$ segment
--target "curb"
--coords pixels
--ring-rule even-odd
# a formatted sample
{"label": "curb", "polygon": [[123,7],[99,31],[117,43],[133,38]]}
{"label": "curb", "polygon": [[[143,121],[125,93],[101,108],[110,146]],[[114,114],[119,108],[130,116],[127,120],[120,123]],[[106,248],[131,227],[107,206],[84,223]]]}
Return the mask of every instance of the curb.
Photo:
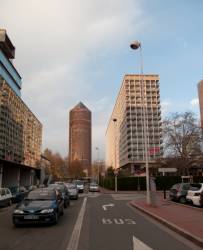
{"label": "curb", "polygon": [[196,206],[198,207],[194,206],[180,203],[173,202],[175,201],[167,200],[169,202],[176,205],[186,207],[192,209],[196,210],[194,211],[199,211],[203,212],[203,208],[201,207],[200,207]]}
{"label": "curb", "polygon": [[150,216],[161,223],[162,224],[166,226],[174,231],[179,234],[191,241],[197,245],[203,248],[203,239],[200,238],[193,235],[189,232],[166,220],[146,210],[140,206],[131,202],[129,204],[137,209],[142,212]]}

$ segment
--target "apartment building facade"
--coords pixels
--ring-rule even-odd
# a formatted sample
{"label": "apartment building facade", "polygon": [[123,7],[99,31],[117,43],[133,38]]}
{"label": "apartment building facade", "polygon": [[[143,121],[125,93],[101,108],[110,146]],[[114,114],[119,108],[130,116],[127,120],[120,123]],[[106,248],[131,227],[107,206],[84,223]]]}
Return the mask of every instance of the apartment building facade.
{"label": "apartment building facade", "polygon": [[159,79],[159,75],[125,75],[112,113],[108,125],[106,133],[106,166],[116,168],[125,168],[129,169],[131,173],[142,170],[144,173],[145,161],[145,150],[144,127],[144,116],[143,109],[145,109],[146,132],[148,157],[149,161],[149,166],[152,166],[156,164],[156,159],[163,155],[161,125],[161,109],[160,102]]}
{"label": "apartment building facade", "polygon": [[4,29],[0,29],[0,186],[19,186],[21,185],[28,186],[33,183],[33,179],[39,171],[38,166],[41,156],[42,132],[42,125],[32,112],[22,100],[21,97],[21,77],[13,65],[12,61],[15,57],[15,48],[11,42],[6,32]]}

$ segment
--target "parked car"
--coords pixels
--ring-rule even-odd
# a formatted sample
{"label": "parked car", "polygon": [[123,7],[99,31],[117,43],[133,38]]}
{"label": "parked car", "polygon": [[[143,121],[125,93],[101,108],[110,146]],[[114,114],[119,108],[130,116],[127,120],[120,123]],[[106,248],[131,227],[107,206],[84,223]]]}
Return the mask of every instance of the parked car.
{"label": "parked car", "polygon": [[18,204],[13,212],[12,218],[13,220],[14,225],[16,226],[24,224],[37,223],[47,224],[52,223],[57,223],[59,215],[63,215],[64,201],[62,197],[59,192],[55,189],[52,190],[47,188],[42,188],[44,189],[38,189],[31,191],[28,195],[22,202]]}
{"label": "parked car", "polygon": [[80,180],[75,180],[71,183],[76,184],[78,191],[78,192],[83,193],[84,191],[84,182]]}
{"label": "parked car", "polygon": [[11,191],[7,188],[0,188],[0,206],[10,206],[12,202],[12,196]]}
{"label": "parked car", "polygon": [[170,188],[169,196],[171,200],[180,202],[181,203],[186,203],[186,196],[188,191],[190,187],[190,183],[178,183],[174,185],[173,185],[171,189]]}
{"label": "parked car", "polygon": [[59,191],[60,193],[61,191],[62,197],[64,200],[64,208],[67,208],[70,204],[70,199],[68,190],[66,186],[64,185],[66,184],[57,184],[53,183],[55,184],[51,184],[47,187],[50,189],[55,189]]}
{"label": "parked car", "polygon": [[200,206],[203,207],[203,190],[200,195]]}
{"label": "parked car", "polygon": [[67,188],[69,193],[70,199],[76,199],[77,201],[78,197],[78,190],[76,184],[71,183],[67,183],[65,184]]}
{"label": "parked car", "polygon": [[186,197],[187,201],[193,204],[193,205],[200,206],[201,206],[200,202],[200,198],[201,194],[203,191],[203,183],[193,183],[195,184],[191,184],[191,186]]}
{"label": "parked car", "polygon": [[9,188],[12,194],[12,201],[13,203],[17,203],[23,200],[25,196],[26,196],[29,192],[30,191],[23,186],[17,187],[18,186],[14,186]]}
{"label": "parked car", "polygon": [[27,188],[29,189],[27,190],[32,191],[38,188],[36,185],[32,185]]}
{"label": "parked car", "polygon": [[92,192],[99,192],[99,185],[96,183],[90,183],[89,187],[89,191]]}

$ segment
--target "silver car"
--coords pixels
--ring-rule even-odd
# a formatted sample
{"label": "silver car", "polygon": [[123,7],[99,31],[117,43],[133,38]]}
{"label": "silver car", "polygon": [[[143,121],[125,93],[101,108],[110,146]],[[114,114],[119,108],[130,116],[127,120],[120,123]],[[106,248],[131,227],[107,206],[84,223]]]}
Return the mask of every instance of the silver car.
{"label": "silver car", "polygon": [[78,190],[76,184],[71,183],[67,183],[65,184],[68,190],[70,199],[76,199],[77,201],[78,197]]}
{"label": "silver car", "polygon": [[79,193],[83,193],[84,191],[84,182],[80,180],[76,180],[71,183],[76,184],[77,188]]}
{"label": "silver car", "polygon": [[6,205],[10,206],[12,202],[11,203],[12,195],[10,191],[8,188],[0,188],[0,206],[6,206]]}
{"label": "silver car", "polygon": [[99,189],[99,185],[95,183],[90,183],[89,190],[91,192],[99,192],[100,190]]}

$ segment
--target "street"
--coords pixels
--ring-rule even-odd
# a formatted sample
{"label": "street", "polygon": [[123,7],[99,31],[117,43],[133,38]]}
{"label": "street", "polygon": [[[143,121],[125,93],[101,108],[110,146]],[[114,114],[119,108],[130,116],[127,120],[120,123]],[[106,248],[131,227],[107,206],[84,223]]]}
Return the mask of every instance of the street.
{"label": "street", "polygon": [[79,201],[71,201],[71,206],[64,211],[64,215],[60,217],[57,225],[49,226],[28,226],[16,228],[12,225],[11,216],[14,206],[0,209],[0,250],[20,250],[24,249],[29,250],[55,249],[66,250],[115,250],[113,249],[122,250],[128,249],[131,250],[151,249],[162,250],[172,249],[179,250],[200,249],[190,242],[151,219],[142,214],[128,204],[132,200],[143,198],[143,194],[113,194],[87,193],[80,195]]}
{"label": "street", "polygon": [[0,210],[0,250],[25,250],[43,250],[47,249],[51,250],[62,249],[66,249],[68,242],[72,232],[72,229],[77,218],[78,213],[83,199],[80,199],[76,201],[71,201],[71,206],[64,210],[64,215],[59,217],[59,221],[57,225],[43,226],[36,225],[17,228],[13,226],[11,218],[12,212],[15,206],[4,208]]}

